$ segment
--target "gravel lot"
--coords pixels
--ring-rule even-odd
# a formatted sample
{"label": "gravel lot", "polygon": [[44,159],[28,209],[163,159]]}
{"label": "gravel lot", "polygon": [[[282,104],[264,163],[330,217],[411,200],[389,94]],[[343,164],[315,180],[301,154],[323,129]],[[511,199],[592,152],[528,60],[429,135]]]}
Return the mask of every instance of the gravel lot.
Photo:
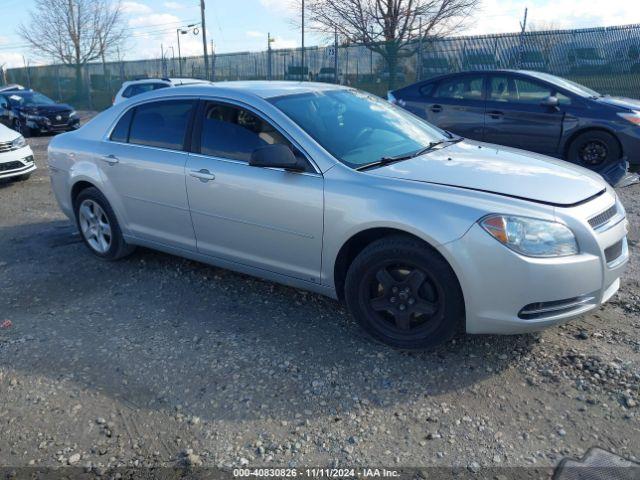
{"label": "gravel lot", "polygon": [[600,311],[533,336],[462,336],[431,353],[402,353],[368,341],[340,304],[322,297],[145,249],[118,263],[103,263],[86,251],[72,225],[58,209],[50,189],[45,162],[48,137],[29,138],[39,169],[28,182],[0,182],[0,324],[7,319],[13,325],[0,329],[0,466],[79,465],[99,472],[113,466],[173,465],[180,462],[209,466],[382,466],[395,467],[456,466],[475,471],[481,466],[555,466],[563,456],[582,456],[590,446],[599,446],[636,461],[640,456],[640,270],[639,266],[640,184],[619,191],[631,222],[630,240],[632,256],[620,293]]}

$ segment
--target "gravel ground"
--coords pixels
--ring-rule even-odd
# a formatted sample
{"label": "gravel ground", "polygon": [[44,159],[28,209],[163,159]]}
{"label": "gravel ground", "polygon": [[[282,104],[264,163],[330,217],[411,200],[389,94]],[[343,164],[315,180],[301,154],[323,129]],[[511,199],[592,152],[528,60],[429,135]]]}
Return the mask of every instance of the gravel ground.
{"label": "gravel ground", "polygon": [[317,466],[460,467],[475,471],[482,466],[555,466],[563,456],[582,456],[590,446],[599,446],[636,461],[640,456],[640,311],[639,266],[640,184],[619,191],[631,222],[630,240],[632,255],[619,295],[597,312],[533,336],[461,336],[433,352],[405,354],[368,341],[340,304],[322,297],[142,248],[123,262],[103,263],[87,252],[71,224],[58,209],[50,189],[45,162],[48,137],[29,138],[39,169],[28,182],[0,182],[0,321],[12,325],[0,330],[0,466],[78,465],[98,471],[117,466],[175,465],[180,462],[209,466]]}

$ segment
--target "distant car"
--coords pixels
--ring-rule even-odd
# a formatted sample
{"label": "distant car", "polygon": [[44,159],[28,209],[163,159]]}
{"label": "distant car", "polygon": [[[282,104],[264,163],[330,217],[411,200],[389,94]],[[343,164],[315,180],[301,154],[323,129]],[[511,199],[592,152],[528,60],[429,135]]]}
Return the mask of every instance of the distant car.
{"label": "distant car", "polygon": [[[406,78],[404,70],[401,66],[398,66],[395,71],[395,82],[401,84],[405,82]],[[384,70],[380,72],[379,76],[379,80],[383,81],[388,82],[391,76],[391,72],[388,67],[384,69]]]}
{"label": "distant car", "polygon": [[303,67],[298,65],[289,65],[284,77],[285,80],[290,81],[306,81],[310,80],[310,75],[309,70],[307,66]]}
{"label": "distant car", "polygon": [[550,66],[554,72],[559,74],[580,73],[584,74],[595,73],[600,73],[604,71],[608,64],[604,51],[600,46],[594,45],[589,46],[571,42],[567,44],[559,43],[554,46],[550,54]]}
{"label": "distant car", "polygon": [[542,51],[532,46],[525,45],[521,48],[517,45],[506,48],[500,52],[501,64],[506,68],[517,68],[525,70],[546,70],[548,63]]}
{"label": "distant car", "polygon": [[640,100],[605,96],[574,82],[544,73],[528,71],[495,70],[478,72],[466,72],[443,76],[417,83],[389,93],[389,99],[437,126],[468,138],[519,148],[564,159],[597,172],[614,185],[627,174],[627,162],[640,164]]}
{"label": "distant car", "polygon": [[608,67],[612,72],[619,73],[640,73],[640,38],[629,38],[631,39],[619,40],[610,43],[606,48],[607,52]]}
{"label": "distant car", "polygon": [[0,179],[11,178],[21,180],[26,180],[36,168],[32,151],[21,134],[0,124]]}
{"label": "distant car", "polygon": [[430,77],[447,73],[457,69],[455,60],[449,58],[443,55],[432,53],[423,55],[421,60],[422,76],[425,77]]}
{"label": "distant car", "polygon": [[463,70],[490,70],[499,67],[499,61],[495,54],[492,51],[484,49],[468,49],[463,52],[461,66]]}
{"label": "distant car", "polygon": [[13,91],[20,90],[25,90],[25,87],[19,84],[8,84],[10,85],[6,85],[0,86],[0,93],[3,92]]}
{"label": "distant car", "polygon": [[146,79],[141,79],[124,82],[119,90],[114,97],[113,104],[116,104],[134,96],[150,91],[169,87],[207,83],[207,81],[205,80],[189,78],[144,78]]}
{"label": "distant car", "polygon": [[331,83],[335,83],[337,78],[340,82],[340,73],[336,74],[336,69],[333,67],[322,67],[319,71],[316,77],[316,81],[320,82]]}
{"label": "distant car", "polygon": [[58,103],[41,93],[30,90],[0,91],[0,122],[27,137],[33,135],[43,133],[55,133],[75,130],[80,127],[80,119],[75,110],[70,105]]}
{"label": "distant car", "polygon": [[[103,261],[120,259],[141,245],[345,300],[352,315],[372,337],[403,349],[427,348],[451,338],[456,332],[508,334],[542,329],[595,309],[616,294],[628,256],[626,213],[616,194],[599,175],[579,167],[539,155],[462,139],[446,132],[369,93],[327,83],[256,81],[223,83],[154,91],[110,108],[81,130],[53,138],[47,152],[52,189],[63,212],[74,221],[87,248]],[[233,293],[234,301],[242,302],[242,295]]]}

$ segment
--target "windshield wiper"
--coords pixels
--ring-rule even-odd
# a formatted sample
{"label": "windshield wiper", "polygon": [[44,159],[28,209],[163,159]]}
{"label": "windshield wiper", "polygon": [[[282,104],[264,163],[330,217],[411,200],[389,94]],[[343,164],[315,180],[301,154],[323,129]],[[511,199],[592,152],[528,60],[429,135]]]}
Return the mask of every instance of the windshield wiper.
{"label": "windshield wiper", "polygon": [[462,140],[462,137],[459,137],[450,139],[430,142],[427,146],[410,153],[396,156],[385,156],[376,161],[372,162],[356,167],[355,170],[360,171],[383,166],[417,157],[424,154],[445,143],[456,143]]}

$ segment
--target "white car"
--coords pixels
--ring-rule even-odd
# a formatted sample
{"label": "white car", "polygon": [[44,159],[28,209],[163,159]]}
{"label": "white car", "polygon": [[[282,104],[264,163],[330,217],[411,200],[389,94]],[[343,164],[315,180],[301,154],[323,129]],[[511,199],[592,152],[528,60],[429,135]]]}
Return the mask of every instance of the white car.
{"label": "white car", "polygon": [[189,78],[146,78],[148,79],[143,79],[124,82],[112,101],[114,105],[128,99],[128,98],[147,92],[163,88],[204,83],[210,83],[204,80]]}
{"label": "white car", "polygon": [[26,180],[36,168],[32,151],[21,134],[1,124],[0,125],[0,179],[17,177],[21,180]]}

